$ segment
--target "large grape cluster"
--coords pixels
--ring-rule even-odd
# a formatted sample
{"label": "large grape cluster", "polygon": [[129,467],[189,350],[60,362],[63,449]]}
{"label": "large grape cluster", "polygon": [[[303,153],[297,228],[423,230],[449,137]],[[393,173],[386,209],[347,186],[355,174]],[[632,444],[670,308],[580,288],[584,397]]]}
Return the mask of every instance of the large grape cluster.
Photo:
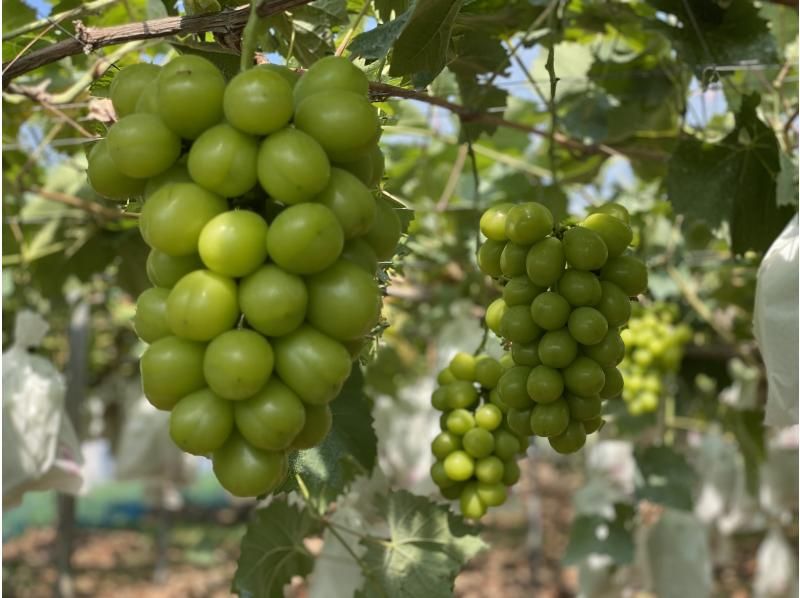
{"label": "large grape cluster", "polygon": [[656,303],[646,307],[639,305],[635,306],[627,328],[620,333],[626,348],[625,357],[619,366],[625,380],[625,386],[622,392],[622,397],[625,401],[629,412],[634,416],[655,411],[658,406],[660,398],[669,390],[668,385],[678,370],[684,354],[684,347],[692,337],[691,329],[686,323],[676,324],[678,313],[677,306],[672,304]]}
{"label": "large grape cluster", "polygon": [[435,461],[430,470],[431,477],[445,498],[459,500],[462,512],[467,517],[478,519],[484,515],[488,507],[501,505],[506,501],[508,487],[516,483],[521,475],[515,459],[527,449],[528,437],[515,431],[504,412],[505,408],[495,389],[505,369],[501,362],[485,355],[476,357],[463,353],[457,353],[446,368],[438,374],[438,385],[432,396],[433,407],[442,412],[440,420],[441,431],[432,442],[431,448]]}
{"label": "large grape cluster", "polygon": [[212,456],[214,472],[222,485],[236,496],[256,496],[276,488],[286,475],[288,451],[312,447],[322,441],[331,426],[330,402],[336,398],[350,373],[354,356],[379,319],[382,297],[376,277],[378,261],[392,258],[400,235],[400,221],[391,206],[371,192],[383,175],[383,158],[377,144],[380,133],[378,114],[367,98],[368,82],[363,73],[344,58],[329,57],[316,63],[302,77],[283,67],[264,65],[246,70],[227,81],[213,63],[194,55],[182,55],[162,67],[143,63],[120,70],[109,92],[119,119],[89,152],[88,179],[98,193],[115,199],[144,198],[138,226],[150,250],[146,267],[152,286],[138,298],[134,326],[141,339],[149,343],[140,363],[144,393],[156,408],[170,411],[170,433],[175,443],[188,453]]}
{"label": "large grape cluster", "polygon": [[625,348],[619,330],[628,320],[631,310],[629,298],[642,293],[647,288],[647,272],[644,263],[625,252],[633,237],[627,211],[616,203],[605,204],[578,225],[556,230],[551,212],[543,205],[532,202],[516,205],[507,203],[493,206],[481,218],[481,230],[487,239],[478,252],[478,263],[483,272],[502,281],[502,296],[487,307],[486,325],[509,344],[514,365],[502,375],[497,388],[501,400],[508,408],[508,418],[520,422],[519,431],[547,438],[554,449],[561,453],[575,452],[585,444],[586,435],[601,428],[602,400],[620,395],[623,385],[622,375],[616,367],[624,357]]}

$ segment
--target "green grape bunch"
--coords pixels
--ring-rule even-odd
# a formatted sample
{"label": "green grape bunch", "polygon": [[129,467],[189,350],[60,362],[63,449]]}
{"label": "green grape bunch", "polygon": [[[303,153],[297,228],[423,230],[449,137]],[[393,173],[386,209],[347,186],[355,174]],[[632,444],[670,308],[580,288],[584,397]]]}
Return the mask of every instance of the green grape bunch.
{"label": "green grape bunch", "polygon": [[679,370],[686,344],[691,340],[692,334],[691,328],[685,323],[676,323],[679,315],[677,306],[673,304],[657,303],[647,306],[637,305],[626,329],[620,333],[626,348],[625,357],[619,367],[626,381],[622,396],[631,415],[639,415],[656,411],[661,398],[669,392],[669,384]]}
{"label": "green grape bunch", "polygon": [[519,431],[546,438],[558,453],[575,453],[585,444],[586,436],[602,427],[603,401],[619,396],[623,388],[623,376],[617,367],[626,353],[620,331],[631,315],[631,299],[647,289],[647,270],[643,261],[625,252],[633,239],[628,212],[619,204],[609,203],[596,209],[576,226],[557,227],[550,211],[538,202],[520,204],[502,203],[489,208],[481,217],[480,228],[486,240],[479,249],[477,258],[480,271],[500,281],[503,295],[488,306],[485,318],[488,328],[504,339],[510,350],[513,365],[502,374],[497,386],[499,397],[508,408],[507,418],[518,423]]}
{"label": "green grape bunch", "polygon": [[457,353],[446,368],[441,371],[437,378],[438,385],[431,397],[433,407],[441,412],[440,421],[441,432],[434,438],[431,447],[435,460],[430,470],[431,477],[445,499],[458,500],[464,517],[480,519],[490,507],[502,505],[507,499],[507,487],[512,486],[520,479],[520,469],[515,460],[528,448],[528,436],[519,433],[511,426],[507,416],[507,408],[497,394],[497,385],[504,371],[511,365],[507,359],[499,361],[487,355],[474,356],[464,353]]}
{"label": "green grape bunch", "polygon": [[228,81],[214,64],[196,55],[181,55],[165,65],[139,64],[121,69],[111,84],[110,97],[119,119],[89,152],[87,173],[90,184],[100,194],[116,200],[143,199],[138,228],[150,251],[145,268],[152,286],[138,297],[134,328],[147,347],[139,362],[144,393],[155,408],[170,412],[170,436],[180,448],[195,455],[211,455],[214,471],[222,486],[237,496],[258,496],[278,488],[287,474],[287,453],[317,445],[328,435],[332,420],[330,406],[350,374],[354,359],[380,319],[382,295],[377,277],[379,261],[391,260],[402,231],[395,210],[373,192],[383,177],[383,156],[377,144],[381,132],[377,111],[369,101],[367,76],[345,58],[329,57],[318,61],[301,76],[285,67],[264,64],[243,71]]}

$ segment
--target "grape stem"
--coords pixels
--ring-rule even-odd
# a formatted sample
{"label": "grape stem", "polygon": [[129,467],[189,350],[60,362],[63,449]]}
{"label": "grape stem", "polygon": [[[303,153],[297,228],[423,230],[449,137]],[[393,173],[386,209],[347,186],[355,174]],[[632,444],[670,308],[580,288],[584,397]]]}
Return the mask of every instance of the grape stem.
{"label": "grape stem", "polygon": [[252,67],[257,45],[257,39],[263,31],[267,20],[259,15],[259,10],[264,2],[253,2],[250,6],[251,8],[250,13],[242,34],[242,39],[240,63],[240,71],[243,72]]}

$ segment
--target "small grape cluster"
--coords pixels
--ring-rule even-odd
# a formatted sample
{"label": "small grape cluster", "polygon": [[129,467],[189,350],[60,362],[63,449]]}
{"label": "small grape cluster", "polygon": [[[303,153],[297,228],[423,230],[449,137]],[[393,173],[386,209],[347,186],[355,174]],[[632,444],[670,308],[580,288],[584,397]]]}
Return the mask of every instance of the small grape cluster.
{"label": "small grape cluster", "polygon": [[288,451],[312,447],[322,441],[332,425],[329,404],[339,394],[362,344],[379,320],[382,301],[377,277],[378,260],[391,259],[401,235],[400,221],[391,206],[371,192],[383,176],[383,157],[377,144],[380,133],[379,116],[369,100],[366,75],[344,58],[331,57],[318,61],[302,76],[281,66],[261,65],[242,72],[227,82],[215,65],[196,55],[182,55],[162,67],[144,63],[122,69],[113,80],[109,93],[119,119],[89,153],[88,178],[96,192],[114,199],[144,198],[138,226],[150,250],[146,266],[152,286],[138,298],[134,327],[141,339],[150,344],[140,361],[144,393],[155,408],[170,411],[170,433],[175,443],[189,453],[212,456],[213,469],[222,486],[237,496],[257,496],[276,488],[286,476]]}
{"label": "small grape cluster", "polygon": [[442,412],[440,420],[441,432],[433,440],[431,448],[436,460],[430,470],[431,477],[444,497],[453,500],[460,500],[461,511],[466,517],[478,519],[484,515],[488,507],[502,505],[507,498],[507,488],[519,480],[520,470],[514,458],[524,453],[528,446],[528,439],[511,428],[496,389],[504,370],[502,362],[485,355],[476,357],[463,353],[457,353],[446,368],[439,373],[437,380],[439,385],[432,395],[432,406]]}
{"label": "small grape cluster", "polygon": [[629,413],[636,415],[653,412],[657,409],[660,399],[668,389],[665,384],[676,374],[683,358],[685,345],[691,340],[692,334],[691,328],[686,323],[676,324],[679,315],[677,306],[673,304],[656,303],[646,307],[639,305],[635,306],[627,328],[620,333],[626,348],[625,357],[619,366],[626,383],[621,395],[626,403]]}
{"label": "small grape cluster", "polygon": [[616,367],[624,357],[625,349],[619,330],[629,319],[631,311],[630,298],[644,292],[647,286],[647,270],[642,260],[624,253],[633,239],[628,213],[622,206],[612,203],[601,206],[578,225],[555,229],[552,213],[542,204],[531,202],[517,205],[505,203],[491,207],[481,216],[480,227],[487,239],[478,251],[478,263],[483,272],[502,281],[502,296],[489,306],[486,313],[486,325],[510,344],[513,366],[503,373],[496,387],[511,426],[519,434],[547,437],[551,446],[559,453],[573,453],[585,445],[586,435],[602,427],[602,401],[619,395],[623,388],[623,377]]}

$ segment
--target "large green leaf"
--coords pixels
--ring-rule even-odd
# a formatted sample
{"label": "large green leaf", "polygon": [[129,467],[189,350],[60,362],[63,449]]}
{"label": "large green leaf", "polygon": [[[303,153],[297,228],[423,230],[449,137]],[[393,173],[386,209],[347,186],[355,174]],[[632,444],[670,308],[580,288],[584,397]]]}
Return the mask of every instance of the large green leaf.
{"label": "large green leaf", "polygon": [[741,253],[749,249],[765,250],[783,228],[794,212],[794,207],[777,205],[776,182],[781,168],[778,144],[772,129],[760,121],[756,112],[760,97],[754,95],[745,98],[736,119],[736,128],[719,143],[704,143],[693,137],[680,142],[670,160],[666,183],[668,196],[678,213],[706,221],[712,227],[726,221],[730,223],[732,246],[735,252]]}
{"label": "large green leaf", "polygon": [[466,563],[485,547],[475,528],[468,525],[459,517],[451,513],[447,507],[404,491],[398,491],[380,499],[379,508],[385,513],[391,536],[387,539],[367,538],[360,541],[367,548],[363,558],[365,569],[365,586],[356,594],[356,598],[371,598],[378,596],[397,598],[448,598],[452,596],[455,577]]}
{"label": "large green leaf", "polygon": [[454,21],[463,0],[428,0],[416,4],[409,20],[402,32],[395,42],[390,69],[390,74],[394,76],[410,76],[413,84],[417,87],[423,87],[428,84],[442,71],[448,60],[448,51]]}
{"label": "large green leaf", "polygon": [[636,494],[638,499],[652,502],[682,510],[692,510],[692,485],[695,479],[695,473],[684,457],[668,446],[654,446],[635,450],[634,454],[640,477],[637,481]]}
{"label": "large green leaf", "polygon": [[246,598],[284,598],[283,587],[296,575],[305,576],[313,569],[314,557],[306,548],[303,541],[310,536],[317,535],[322,531],[319,522],[307,510],[288,504],[284,498],[273,500],[267,507],[256,511],[248,525],[241,546],[241,551],[231,590]]}
{"label": "large green leaf", "polygon": [[332,430],[319,446],[295,453],[290,459],[288,480],[280,491],[296,490],[298,475],[309,492],[311,498],[322,510],[344,492],[357,475],[370,473],[375,464],[377,451],[377,440],[372,424],[371,406],[363,392],[363,376],[359,367],[355,366],[340,395],[330,404],[333,416]]}
{"label": "large green leaf", "polygon": [[379,25],[373,29],[360,34],[353,39],[348,48],[351,53],[368,61],[378,60],[386,57],[389,51],[405,28],[411,17],[413,10],[413,6],[392,20]]}

